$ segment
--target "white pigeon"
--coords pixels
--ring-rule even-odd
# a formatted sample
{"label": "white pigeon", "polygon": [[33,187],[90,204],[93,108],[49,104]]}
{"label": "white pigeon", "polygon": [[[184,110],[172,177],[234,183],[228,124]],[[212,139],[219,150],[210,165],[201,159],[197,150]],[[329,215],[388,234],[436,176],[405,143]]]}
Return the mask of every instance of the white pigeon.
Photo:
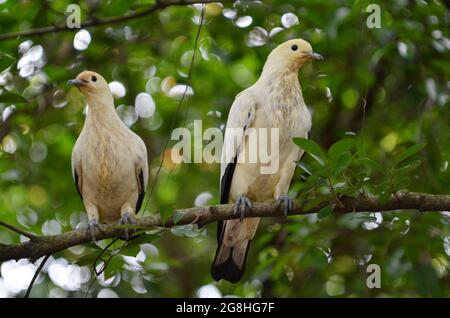
{"label": "white pigeon", "polygon": [[[133,132],[122,122],[115,109],[112,95],[107,82],[101,75],[90,71],[85,71],[67,83],[77,86],[87,99],[88,107],[84,126],[76,142],[72,152],[72,167],[73,177],[78,191],[83,201],[89,221],[88,230],[95,242],[95,228],[104,223],[136,224],[134,215],[140,210],[148,180],[148,163],[146,146],[141,138]],[[125,238],[129,238],[128,229],[125,229]]]}
{"label": "white pigeon", "polygon": [[[237,282],[242,278],[245,268],[246,259],[250,243],[255,234],[260,218],[242,218],[252,206],[251,202],[264,202],[276,200],[280,207],[283,203],[285,215],[292,208],[293,202],[287,195],[296,165],[304,153],[293,141],[294,136],[308,138],[311,127],[311,115],[304,101],[298,78],[298,72],[302,65],[311,60],[323,60],[322,56],[313,52],[311,45],[302,39],[294,39],[281,44],[271,52],[267,59],[260,77],[255,84],[238,94],[230,110],[226,129],[222,153],[221,174],[221,204],[235,202],[235,213],[241,213],[241,219],[223,221],[218,223],[217,237],[218,245],[211,269],[211,275],[216,280],[224,279],[231,282]],[[273,154],[279,168],[271,173],[262,173],[263,159],[258,157],[256,164],[249,159],[259,149],[250,147],[249,128],[278,128],[279,153]],[[233,128],[243,129],[244,133],[236,142],[231,135]],[[259,145],[267,153],[271,146]],[[259,129],[256,133],[260,139]]]}

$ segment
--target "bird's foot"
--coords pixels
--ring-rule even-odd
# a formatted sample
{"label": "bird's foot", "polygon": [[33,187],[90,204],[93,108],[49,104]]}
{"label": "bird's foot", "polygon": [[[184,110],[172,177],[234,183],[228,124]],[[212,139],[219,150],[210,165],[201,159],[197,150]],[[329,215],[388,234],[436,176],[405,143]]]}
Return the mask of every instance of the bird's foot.
{"label": "bird's foot", "polygon": [[[136,226],[137,224],[136,218],[130,213],[128,212],[124,212],[126,213],[123,213],[121,218],[119,222],[119,225],[129,225]],[[124,229],[124,236],[127,241],[130,239],[130,231],[131,233],[135,232],[135,229],[130,229],[126,227]]]}
{"label": "bird's foot", "polygon": [[285,219],[289,213],[290,212],[293,210],[294,205],[294,201],[286,195],[281,195],[276,201],[276,208],[279,209],[283,204],[283,218]]}
{"label": "bird's foot", "polygon": [[101,226],[96,218],[91,218],[93,219],[90,219],[87,225],[86,231],[86,235],[90,235],[93,243],[96,243],[97,241],[95,235],[96,230],[102,230]]}
{"label": "bird's foot", "polygon": [[251,202],[245,195],[241,195],[237,200],[235,203],[235,206],[234,211],[235,215],[240,215],[240,220],[242,221],[244,218],[246,213],[248,213],[252,207],[252,203]]}

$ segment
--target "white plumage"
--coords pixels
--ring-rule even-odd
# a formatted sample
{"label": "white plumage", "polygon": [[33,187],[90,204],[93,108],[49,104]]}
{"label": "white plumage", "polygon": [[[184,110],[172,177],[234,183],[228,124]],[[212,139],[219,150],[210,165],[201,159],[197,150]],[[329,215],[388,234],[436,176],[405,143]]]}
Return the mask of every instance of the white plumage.
{"label": "white plumage", "polygon": [[77,140],[72,153],[72,172],[79,193],[82,198],[89,220],[89,229],[93,234],[93,230],[99,223],[111,223],[119,221],[123,223],[135,223],[134,214],[138,212],[141,206],[148,180],[148,168],[147,153],[145,145],[141,138],[129,129],[120,119],[115,109],[113,98],[107,83],[101,75],[89,71],[85,71],[78,75],[76,79],[68,82],[77,86],[87,99],[88,109],[84,126]]}
{"label": "white plumage", "polygon": [[[286,210],[292,204],[287,195],[296,165],[304,152],[293,143],[293,137],[308,137],[311,127],[311,115],[304,102],[298,78],[298,70],[303,64],[311,59],[323,59],[320,55],[313,52],[309,43],[300,39],[288,41],[275,48],[268,57],[259,80],[252,86],[238,94],[230,110],[226,129],[222,154],[221,175],[221,203],[236,202],[238,212],[252,207],[250,201],[261,202],[279,200],[284,203]],[[239,281],[243,275],[249,244],[255,233],[259,222],[259,218],[249,218],[241,220],[231,220],[218,223],[218,247],[211,271],[212,275],[216,280],[223,279],[233,282]],[[270,128],[278,128],[278,153],[271,155],[275,158],[277,169],[271,174],[262,173],[264,165],[259,154],[264,153],[270,154],[271,142],[260,144],[256,148],[249,145],[249,133],[253,128],[260,139],[261,135],[259,128],[265,128],[270,133]],[[241,128],[246,133],[240,138],[233,138],[232,128]],[[251,156],[256,153],[257,162],[250,161]]]}

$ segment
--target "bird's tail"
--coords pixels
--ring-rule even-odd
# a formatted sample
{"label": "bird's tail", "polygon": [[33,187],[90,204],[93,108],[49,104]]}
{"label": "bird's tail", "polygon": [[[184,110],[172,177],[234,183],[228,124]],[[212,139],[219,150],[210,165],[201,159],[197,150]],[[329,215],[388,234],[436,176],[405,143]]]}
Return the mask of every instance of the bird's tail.
{"label": "bird's tail", "polygon": [[244,274],[247,256],[251,241],[251,239],[245,240],[241,240],[230,246],[226,245],[223,240],[226,229],[226,223],[231,222],[228,221],[223,224],[219,224],[218,231],[218,245],[213,263],[211,267],[211,276],[217,281],[223,279],[233,283],[239,282]]}

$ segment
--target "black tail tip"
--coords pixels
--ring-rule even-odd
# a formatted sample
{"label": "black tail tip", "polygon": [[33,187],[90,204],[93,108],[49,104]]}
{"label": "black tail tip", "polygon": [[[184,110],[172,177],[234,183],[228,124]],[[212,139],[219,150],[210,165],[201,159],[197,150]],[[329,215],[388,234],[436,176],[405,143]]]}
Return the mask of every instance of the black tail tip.
{"label": "black tail tip", "polygon": [[214,280],[218,281],[222,279],[223,279],[231,283],[235,283],[239,282],[242,278],[244,273],[244,270],[239,268],[234,262],[229,260],[229,261],[223,263],[218,265],[213,264],[211,267],[211,276],[212,276]]}

